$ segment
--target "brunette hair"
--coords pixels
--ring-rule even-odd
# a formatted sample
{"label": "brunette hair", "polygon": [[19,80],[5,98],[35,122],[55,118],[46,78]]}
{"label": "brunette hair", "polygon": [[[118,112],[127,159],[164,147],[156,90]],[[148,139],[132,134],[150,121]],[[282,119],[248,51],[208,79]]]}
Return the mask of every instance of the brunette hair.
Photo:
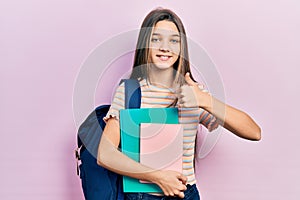
{"label": "brunette hair", "polygon": [[134,59],[133,69],[131,73],[130,78],[137,79],[141,79],[139,78],[145,79],[148,77],[147,74],[148,67],[150,63],[149,46],[153,29],[157,22],[165,20],[172,22],[176,25],[180,35],[180,52],[179,56],[177,60],[174,64],[173,67],[176,72],[174,75],[174,80],[177,84],[182,85],[185,83],[184,79],[184,75],[189,71],[191,79],[195,81],[191,73],[189,59],[187,42],[186,33],[183,24],[181,20],[173,11],[159,7],[151,11],[145,18],[141,26],[136,47]]}

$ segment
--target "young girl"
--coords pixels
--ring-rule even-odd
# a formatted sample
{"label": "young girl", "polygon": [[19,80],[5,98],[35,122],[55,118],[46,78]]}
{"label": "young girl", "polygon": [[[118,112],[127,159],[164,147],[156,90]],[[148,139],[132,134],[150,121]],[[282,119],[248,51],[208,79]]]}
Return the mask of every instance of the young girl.
{"label": "young girl", "polygon": [[182,174],[178,172],[172,171],[155,170],[134,161],[126,156],[118,150],[120,141],[119,110],[124,108],[124,86],[122,83],[117,89],[111,107],[105,118],[106,126],[99,147],[97,160],[99,165],[122,175],[129,176],[137,179],[149,181],[158,185],[162,190],[164,194],[130,193],[125,194],[125,199],[164,199],[168,198],[177,199],[200,199],[196,186],[196,181],[194,171],[194,165],[195,139],[197,131],[197,125],[200,123],[206,127],[210,131],[221,125],[233,133],[240,137],[251,140],[260,140],[261,135],[259,126],[245,113],[223,103],[204,90],[202,86],[195,81],[191,73],[188,54],[187,41],[184,27],[179,17],[173,11],[166,9],[159,8],[150,12],[143,21],[137,44],[133,69],[131,74],[131,78],[138,79],[140,84],[142,93],[141,102],[141,108],[166,107],[178,107],[179,122],[183,125],[184,131],[184,142],[183,146],[184,150],[182,167]]}

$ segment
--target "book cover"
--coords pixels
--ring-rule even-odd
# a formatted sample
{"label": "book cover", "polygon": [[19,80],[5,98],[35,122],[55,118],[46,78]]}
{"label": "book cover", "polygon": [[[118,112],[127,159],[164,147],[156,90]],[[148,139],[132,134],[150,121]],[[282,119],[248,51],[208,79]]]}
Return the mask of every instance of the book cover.
{"label": "book cover", "polygon": [[[182,173],[182,165],[183,143],[183,128],[181,124],[168,124],[146,123],[140,123],[140,163],[145,165],[154,169],[163,170],[171,170],[176,171]],[[145,181],[140,180],[140,182],[145,183],[150,183]]]}

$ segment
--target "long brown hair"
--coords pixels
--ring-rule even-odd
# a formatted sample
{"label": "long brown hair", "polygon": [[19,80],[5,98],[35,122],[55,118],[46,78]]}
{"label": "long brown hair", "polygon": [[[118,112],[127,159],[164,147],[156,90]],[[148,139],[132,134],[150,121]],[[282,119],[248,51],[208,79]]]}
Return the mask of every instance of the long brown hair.
{"label": "long brown hair", "polygon": [[[135,79],[148,79],[148,72],[149,64],[151,63],[150,59],[149,46],[153,29],[155,27],[156,23],[160,21],[165,20],[172,22],[176,25],[180,35],[180,52],[179,56],[177,60],[174,64],[173,67],[176,72],[174,75],[174,81],[181,86],[185,83],[184,76],[189,71],[191,79],[195,81],[191,73],[190,66],[188,51],[187,41],[186,34],[183,24],[181,20],[172,10],[166,9],[160,7],[153,10],[146,16],[141,26],[136,47],[133,66],[133,69],[131,73],[130,78]],[[171,104],[171,105],[176,104],[177,100]]]}

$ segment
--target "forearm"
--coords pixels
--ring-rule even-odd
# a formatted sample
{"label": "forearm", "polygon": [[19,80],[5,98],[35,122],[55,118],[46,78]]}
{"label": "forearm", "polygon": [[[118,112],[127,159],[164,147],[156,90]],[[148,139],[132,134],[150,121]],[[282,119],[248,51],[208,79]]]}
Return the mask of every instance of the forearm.
{"label": "forearm", "polygon": [[236,135],[243,138],[251,140],[260,140],[261,136],[261,129],[248,114],[233,107],[225,104],[219,100],[210,95],[211,94],[205,93],[204,103],[201,107],[206,110],[212,114],[223,123],[222,125],[227,129]]}
{"label": "forearm", "polygon": [[97,162],[100,165],[106,168],[119,174],[146,181],[155,182],[160,172],[156,171],[137,162],[128,157],[121,152],[104,136],[101,140],[99,147]]}

